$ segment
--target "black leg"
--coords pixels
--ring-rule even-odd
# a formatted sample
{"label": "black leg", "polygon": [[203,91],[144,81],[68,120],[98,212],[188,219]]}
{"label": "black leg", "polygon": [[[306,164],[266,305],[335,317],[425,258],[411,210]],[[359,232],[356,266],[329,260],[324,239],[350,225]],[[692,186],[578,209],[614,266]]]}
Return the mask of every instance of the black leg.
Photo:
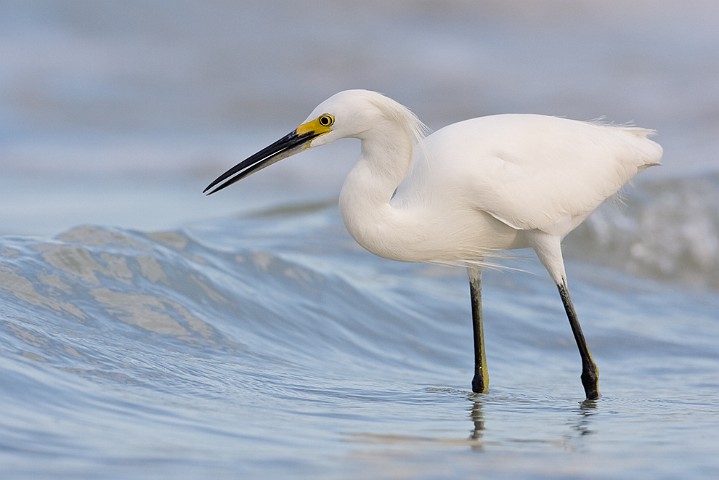
{"label": "black leg", "polygon": [[472,390],[476,393],[488,393],[489,379],[484,346],[484,341],[481,306],[481,270],[477,267],[468,267],[468,271],[472,311],[474,342],[475,365],[474,376],[472,382]]}
{"label": "black leg", "polygon": [[582,361],[582,371],[581,378],[587,400],[593,400],[599,398],[598,381],[598,369],[592,358],[587,345],[565,282],[558,285],[559,292],[574,336],[577,344]]}

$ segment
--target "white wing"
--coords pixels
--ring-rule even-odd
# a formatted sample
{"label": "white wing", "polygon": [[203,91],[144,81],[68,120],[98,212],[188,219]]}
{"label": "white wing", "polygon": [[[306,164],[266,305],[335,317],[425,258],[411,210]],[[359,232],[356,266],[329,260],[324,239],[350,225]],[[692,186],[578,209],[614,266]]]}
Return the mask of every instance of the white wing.
{"label": "white wing", "polygon": [[663,151],[660,146],[646,137],[653,131],[638,128],[609,126],[538,115],[498,115],[473,119],[448,126],[427,137],[420,151],[427,159],[418,158],[412,183],[419,180],[435,192],[456,196],[517,230],[549,229],[553,226],[579,217],[583,218],[600,205],[605,199],[614,194],[641,169],[659,163]]}

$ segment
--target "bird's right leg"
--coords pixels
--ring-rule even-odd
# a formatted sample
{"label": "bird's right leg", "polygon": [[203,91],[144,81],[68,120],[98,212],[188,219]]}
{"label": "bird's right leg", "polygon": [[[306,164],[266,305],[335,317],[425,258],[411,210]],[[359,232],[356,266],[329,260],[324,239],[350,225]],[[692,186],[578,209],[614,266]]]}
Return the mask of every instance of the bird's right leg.
{"label": "bird's right leg", "polygon": [[467,270],[469,279],[473,326],[475,363],[474,376],[472,382],[472,390],[476,393],[488,393],[489,379],[485,353],[481,301],[481,268],[474,266],[467,267]]}

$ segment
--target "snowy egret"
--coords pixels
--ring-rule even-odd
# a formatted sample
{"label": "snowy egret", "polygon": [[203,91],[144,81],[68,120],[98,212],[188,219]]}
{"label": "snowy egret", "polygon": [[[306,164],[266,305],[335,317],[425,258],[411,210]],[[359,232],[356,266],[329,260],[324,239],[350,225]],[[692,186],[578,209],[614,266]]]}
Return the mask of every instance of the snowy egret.
{"label": "snowy egret", "polygon": [[210,195],[292,154],[342,138],[358,138],[361,142],[361,155],[342,187],[339,206],[347,230],[360,245],[376,255],[400,261],[451,264],[468,268],[474,337],[475,369],[472,385],[473,392],[487,392],[488,382],[481,313],[481,270],[491,258],[500,257],[503,249],[532,248],[556,284],[583,362],[581,378],[587,399],[598,399],[598,370],[591,356],[570,297],[560,243],[565,236],[586,219],[589,214],[641,170],[660,163],[662,147],[647,138],[654,131],[635,127],[614,126],[532,114],[508,114],[481,117],[449,125],[425,137],[425,127],[408,108],[378,93],[364,90],[341,91],[320,104],[297,129],[223,173],[203,191]]}

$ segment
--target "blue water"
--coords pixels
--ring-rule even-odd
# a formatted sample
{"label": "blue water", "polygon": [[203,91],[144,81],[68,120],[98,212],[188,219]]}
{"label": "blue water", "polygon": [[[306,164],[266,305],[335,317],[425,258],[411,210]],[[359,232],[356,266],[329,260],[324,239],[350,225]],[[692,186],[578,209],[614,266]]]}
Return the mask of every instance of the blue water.
{"label": "blue water", "polygon": [[[714,3],[635,2],[600,5],[595,2],[512,4],[501,2],[313,2],[312,7],[293,1],[232,3],[34,1],[0,2],[0,328],[0,475],[3,479],[250,478],[716,478],[719,474],[719,323],[719,210],[718,125],[719,44]],[[490,393],[471,394],[472,342],[467,280],[462,269],[391,262],[362,251],[345,231],[335,205],[341,181],[358,149],[351,141],[306,152],[209,198],[200,192],[219,173],[296,126],[318,102],[338,90],[357,87],[378,89],[410,106],[433,128],[477,114],[518,111],[636,123],[658,129],[666,165],[642,173],[619,201],[608,202],[564,242],[571,292],[600,373],[601,400],[583,403],[579,358],[555,286],[530,252],[518,252],[484,275],[484,302]]]}
{"label": "blue water", "polygon": [[4,238],[2,272],[3,414],[0,460],[8,477],[36,474],[54,478],[122,478],[154,474],[189,479],[207,475],[335,478],[464,476],[480,470],[499,475],[665,478],[716,472],[717,387],[715,297],[686,291],[588,264],[569,263],[577,306],[584,315],[587,335],[601,370],[603,399],[583,404],[578,357],[553,285],[529,259],[516,261],[524,271],[488,272],[485,284],[486,331],[492,386],[489,395],[472,395],[468,388],[472,364],[467,292],[463,272],[445,268],[387,262],[363,253],[346,237],[334,208],[309,204],[306,209],[275,212],[153,233],[102,227],[79,227],[51,239]]}

